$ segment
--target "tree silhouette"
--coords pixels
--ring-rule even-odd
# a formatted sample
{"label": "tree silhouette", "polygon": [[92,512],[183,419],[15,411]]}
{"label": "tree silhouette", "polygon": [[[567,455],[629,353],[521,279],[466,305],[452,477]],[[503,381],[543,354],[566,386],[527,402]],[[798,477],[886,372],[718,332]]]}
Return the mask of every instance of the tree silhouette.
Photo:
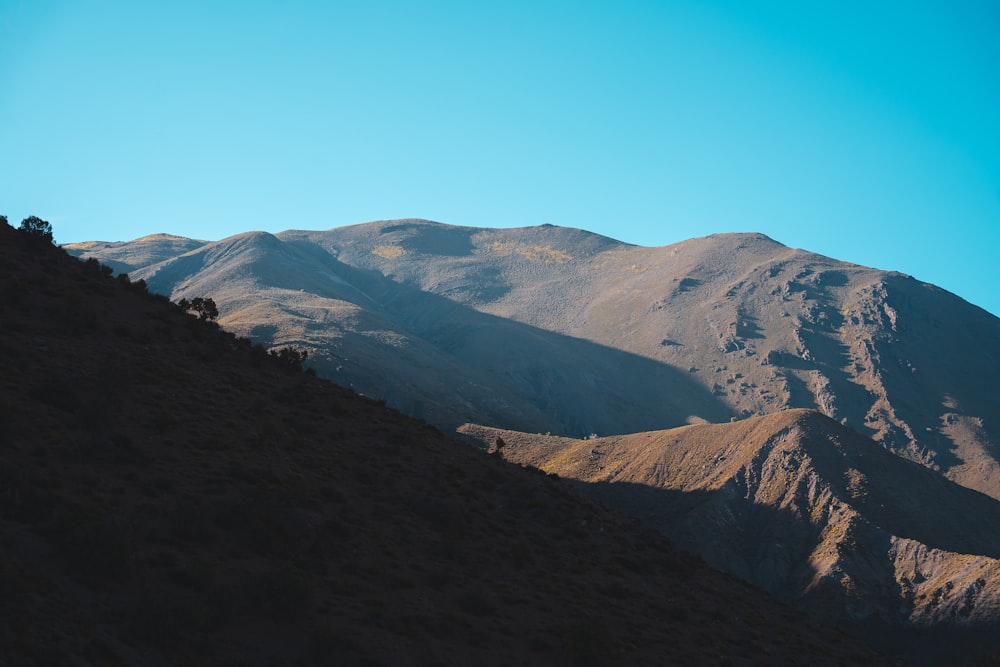
{"label": "tree silhouette", "polygon": [[50,223],[35,216],[30,216],[22,221],[18,229],[27,235],[29,239],[42,243],[49,244],[53,243],[53,231]]}
{"label": "tree silhouette", "polygon": [[290,368],[301,369],[304,362],[308,356],[307,350],[297,350],[289,346],[283,348],[270,350],[269,354],[288,365]]}
{"label": "tree silhouette", "polygon": [[185,298],[180,300],[178,304],[181,308],[187,312],[193,312],[198,315],[200,320],[215,321],[219,316],[219,311],[214,301],[210,298],[196,297],[190,301]]}

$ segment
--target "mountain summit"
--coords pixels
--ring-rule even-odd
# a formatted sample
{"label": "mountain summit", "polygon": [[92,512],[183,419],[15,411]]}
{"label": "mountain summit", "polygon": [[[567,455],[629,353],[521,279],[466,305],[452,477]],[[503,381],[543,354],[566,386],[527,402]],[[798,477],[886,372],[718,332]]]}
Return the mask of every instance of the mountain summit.
{"label": "mountain summit", "polygon": [[467,422],[577,437],[647,431],[772,413],[789,408],[811,408],[881,443],[884,447],[966,486],[1000,498],[1000,467],[998,463],[1000,396],[992,387],[1000,369],[1000,320],[948,292],[905,275],[853,265],[783,245],[758,233],[718,234],[657,248],[634,246],[580,230],[551,226],[499,229],[450,226],[421,220],[394,220],[316,231],[288,231],[273,235],[242,235],[211,243],[151,237],[120,244],[66,246],[74,254],[106,260],[172,298],[210,296],[218,303],[225,328],[269,344],[306,348],[316,372],[448,429]]}

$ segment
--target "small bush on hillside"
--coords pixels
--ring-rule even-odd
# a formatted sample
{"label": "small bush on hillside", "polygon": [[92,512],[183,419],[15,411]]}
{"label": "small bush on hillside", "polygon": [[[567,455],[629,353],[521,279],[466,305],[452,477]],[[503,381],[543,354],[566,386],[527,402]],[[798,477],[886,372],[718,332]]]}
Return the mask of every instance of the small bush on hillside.
{"label": "small bush on hillside", "polygon": [[301,369],[304,362],[308,356],[308,352],[304,350],[297,350],[291,347],[285,347],[283,348],[270,350],[269,354],[290,367],[296,369]]}
{"label": "small bush on hillside", "polygon": [[506,444],[502,438],[498,436],[492,446],[488,448],[488,453],[499,458],[503,458],[503,449]]}
{"label": "small bush on hillside", "polygon": [[178,305],[185,311],[197,315],[200,320],[205,321],[215,321],[219,317],[219,313],[216,303],[210,298],[196,297],[190,301],[186,298],[179,300]]}

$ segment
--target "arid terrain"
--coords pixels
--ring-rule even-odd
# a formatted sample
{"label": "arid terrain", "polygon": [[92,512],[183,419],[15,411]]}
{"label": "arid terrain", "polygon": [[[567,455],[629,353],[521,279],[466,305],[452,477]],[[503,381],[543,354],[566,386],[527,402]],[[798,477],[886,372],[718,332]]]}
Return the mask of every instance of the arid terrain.
{"label": "arid terrain", "polygon": [[[295,367],[148,292],[142,282],[113,277],[96,262],[82,262],[0,224],[0,596],[0,662],[5,665],[356,665],[883,664],[893,659],[881,657],[836,624],[815,625],[789,607],[673,546],[665,537],[587,499],[557,478],[486,454],[429,426]],[[237,311],[219,294],[228,316]]]}
{"label": "arid terrain", "polygon": [[813,408],[958,483],[1000,498],[1000,395],[993,386],[1000,369],[1000,320],[948,292],[904,275],[849,264],[785,246],[757,233],[715,235],[657,248],[637,247],[579,230],[549,226],[509,229],[459,227],[418,220],[397,220],[315,231],[253,232],[210,243],[161,235],[125,242],[69,245],[69,252],[98,259],[148,282],[151,289],[175,299],[210,295],[219,305],[223,327],[258,341],[306,348],[316,372],[448,430],[466,422],[573,437],[623,434],[772,413],[788,408]]}
{"label": "arid terrain", "polygon": [[737,575],[816,616],[830,620],[848,618],[870,625],[917,629],[950,627],[994,631],[1000,619],[1000,503],[895,455],[818,412],[798,409],[726,424],[694,425],[664,431],[579,440],[465,425],[460,430],[483,445],[498,451],[504,458],[578,481],[580,491],[663,532],[679,545],[703,556],[710,564]]}
{"label": "arid terrain", "polygon": [[175,300],[208,295],[218,303],[222,328],[268,346],[290,345],[309,353],[308,364],[317,375],[356,390],[494,452],[492,458],[564,478],[563,487],[605,506],[807,614],[813,620],[864,633],[882,649],[916,663],[987,656],[1000,618],[1000,465],[997,458],[1000,397],[991,387],[999,366],[1000,320],[947,292],[904,275],[854,265],[787,247],[759,234],[718,234],[656,249],[633,246],[579,230],[549,226],[509,229],[457,227],[419,220],[396,220],[318,231],[250,232],[212,243],[159,234],[129,242],[74,244],[67,251],[99,260]]}

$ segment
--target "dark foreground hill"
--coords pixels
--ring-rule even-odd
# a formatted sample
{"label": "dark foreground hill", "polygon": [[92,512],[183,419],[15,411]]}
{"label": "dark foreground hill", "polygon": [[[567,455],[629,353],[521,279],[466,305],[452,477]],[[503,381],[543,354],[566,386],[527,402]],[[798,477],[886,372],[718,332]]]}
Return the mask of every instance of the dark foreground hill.
{"label": "dark foreground hill", "polygon": [[769,591],[815,617],[830,621],[850,619],[885,639],[904,639],[911,656],[934,654],[939,661],[955,660],[954,645],[969,647],[970,638],[978,637],[980,651],[989,651],[989,640],[1000,628],[1000,502],[949,481],[919,465],[899,457],[818,412],[799,409],[725,424],[693,425],[665,431],[580,440],[465,425],[459,430],[494,450],[500,438],[502,457],[577,481],[579,490],[657,529],[711,563]]}
{"label": "dark foreground hill", "polygon": [[78,262],[52,246],[26,243],[24,235],[0,224],[0,660],[5,665],[295,665],[878,664],[881,659],[849,636],[804,622],[799,614],[674,548],[665,539],[587,502],[550,476],[520,468],[447,438],[434,429],[294,368],[145,292],[144,286],[113,279],[93,263]]}
{"label": "dark foreground hill", "polygon": [[720,234],[657,248],[634,246],[579,230],[548,226],[512,229],[458,227],[417,220],[396,220],[317,231],[244,234],[210,244],[155,236],[127,243],[73,246],[70,251],[111,262],[175,299],[211,296],[219,305],[225,327],[259,341],[305,347],[318,373],[448,429],[466,422],[575,437],[641,432],[800,408],[816,409],[903,456],[969,487],[1000,498],[1000,393],[994,389],[1000,370],[1000,319],[945,291],[904,275],[854,265],[787,247],[759,234]]}

